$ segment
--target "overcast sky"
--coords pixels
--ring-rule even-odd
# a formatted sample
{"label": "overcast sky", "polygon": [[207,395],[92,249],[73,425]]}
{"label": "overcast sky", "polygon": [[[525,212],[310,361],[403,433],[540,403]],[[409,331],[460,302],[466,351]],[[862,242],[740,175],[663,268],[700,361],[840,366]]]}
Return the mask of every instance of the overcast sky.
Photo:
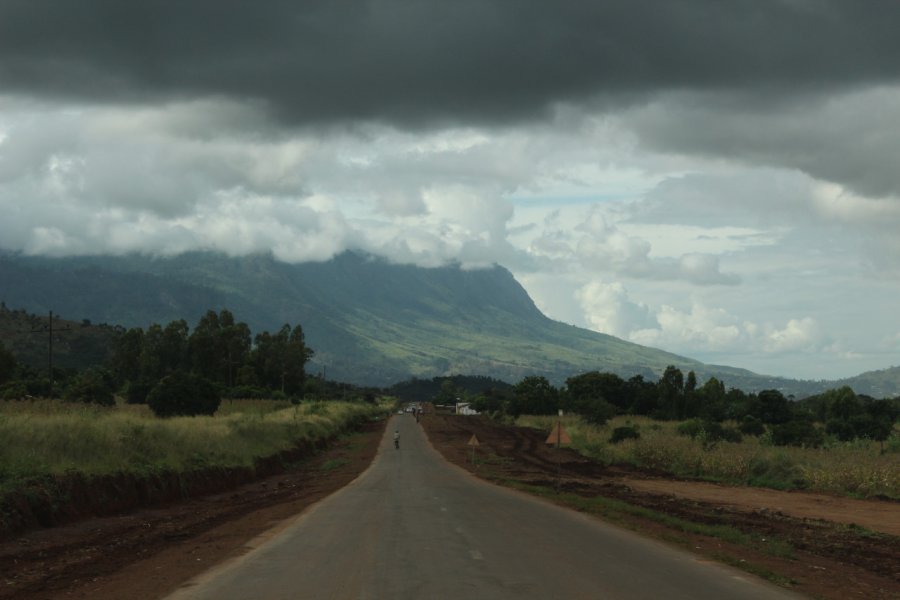
{"label": "overcast sky", "polygon": [[455,260],[470,268],[497,263],[509,268],[549,317],[714,363],[800,378],[837,378],[900,364],[900,4],[894,0],[678,0],[644,1],[414,0],[240,1],[0,0],[0,248],[42,255],[145,252],[170,254],[201,247],[236,254],[269,251],[284,261],[324,260],[348,248],[368,251],[399,261],[431,266]]}

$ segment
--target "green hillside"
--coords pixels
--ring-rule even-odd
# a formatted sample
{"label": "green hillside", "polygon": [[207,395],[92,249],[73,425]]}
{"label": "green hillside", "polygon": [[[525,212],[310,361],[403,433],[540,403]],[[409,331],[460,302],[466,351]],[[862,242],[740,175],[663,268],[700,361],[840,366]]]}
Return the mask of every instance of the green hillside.
{"label": "green hillside", "polygon": [[328,378],[369,385],[385,385],[415,376],[422,378],[461,373],[517,381],[526,375],[539,374],[561,384],[567,376],[591,370],[612,371],[624,376],[639,374],[654,380],[669,364],[696,371],[701,380],[715,374],[729,385],[747,390],[777,388],[799,395],[820,390],[821,384],[763,377],[742,369],[705,365],[691,359],[554,321],[543,315],[511,274],[501,267],[468,271],[455,266],[428,268],[392,264],[384,260],[350,252],[323,263],[286,264],[264,254],[235,258],[219,254],[195,252],[168,258],[142,256],[110,257],[48,258],[0,255],[0,301],[41,314],[51,310],[69,317],[139,327],[185,318],[192,326],[207,309],[228,308],[255,331],[275,330],[285,323],[301,324],[316,355],[308,369],[313,372],[324,370]]}

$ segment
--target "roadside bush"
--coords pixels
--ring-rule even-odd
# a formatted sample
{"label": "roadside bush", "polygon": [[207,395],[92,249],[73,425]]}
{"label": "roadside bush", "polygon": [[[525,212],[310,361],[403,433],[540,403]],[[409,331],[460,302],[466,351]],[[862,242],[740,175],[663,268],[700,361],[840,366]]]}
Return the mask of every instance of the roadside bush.
{"label": "roadside bush", "polygon": [[801,468],[787,456],[782,454],[777,454],[769,457],[757,457],[751,460],[748,470],[748,479],[747,483],[754,486],[767,487],[775,489],[801,489],[806,488],[808,484]]}
{"label": "roadside bush", "polygon": [[0,345],[0,384],[5,383],[12,379],[16,371],[17,363],[13,354],[5,348],[1,342]]}
{"label": "roadside bush", "polygon": [[841,419],[833,418],[828,421],[826,425],[826,433],[834,436],[839,440],[844,442],[854,440],[857,436],[855,428],[850,422]]}
{"label": "roadside bush", "polygon": [[125,391],[126,399],[126,403],[131,404],[146,404],[148,395],[154,386],[152,382],[146,380],[130,381]]}
{"label": "roadside bush", "polygon": [[228,389],[222,394],[224,398],[235,399],[268,399],[272,397],[272,392],[262,387],[246,385],[240,385]]}
{"label": "roadside bush", "polygon": [[115,401],[110,384],[99,371],[92,369],[82,373],[75,378],[69,386],[64,396],[65,400],[71,402],[78,402],[88,404],[97,404],[103,406],[115,406]]}
{"label": "roadside bush", "polygon": [[699,419],[693,419],[677,424],[676,430],[679,435],[691,437],[694,440],[703,430],[703,422]]}
{"label": "roadside bush", "polygon": [[742,420],[738,428],[741,433],[745,435],[755,436],[757,437],[764,434],[766,430],[762,421],[758,418],[751,415],[745,415]]}
{"label": "roadside bush", "polygon": [[893,428],[893,421],[886,418],[880,418],[867,414],[852,416],[850,422],[857,437],[879,441],[884,441],[891,435]]}
{"label": "roadside bush", "polygon": [[614,428],[614,429],[610,438],[610,443],[616,444],[628,439],[640,439],[640,434],[638,428],[635,426],[622,426]]}
{"label": "roadside bush", "polygon": [[824,434],[812,422],[803,420],[793,420],[785,423],[773,426],[771,430],[771,440],[774,445],[783,446],[793,446],[813,448],[818,448],[822,446],[824,442]]}
{"label": "roadside bush", "polygon": [[594,425],[604,425],[610,419],[616,416],[616,407],[604,400],[600,399],[585,404],[581,411],[582,416],[585,421]]}
{"label": "roadside bush", "polygon": [[164,377],[150,392],[147,397],[147,403],[156,416],[161,417],[205,415],[213,415],[219,407],[221,400],[218,392],[213,384],[207,380],[194,375],[182,372],[176,372],[171,375]]}
{"label": "roadside bush", "polygon": [[49,397],[51,394],[51,388],[49,378],[38,378],[36,379],[28,379],[23,382],[27,389],[28,396],[36,397]]}
{"label": "roadside bush", "polygon": [[742,439],[741,433],[735,429],[723,427],[720,423],[713,421],[704,421],[700,419],[693,419],[677,425],[677,432],[681,435],[688,436],[694,439],[700,439],[703,443],[705,448],[720,441],[724,441],[734,443],[740,443]]}
{"label": "roadside bush", "polygon": [[28,395],[28,389],[24,383],[20,381],[12,381],[0,387],[0,400],[20,400],[25,399]]}

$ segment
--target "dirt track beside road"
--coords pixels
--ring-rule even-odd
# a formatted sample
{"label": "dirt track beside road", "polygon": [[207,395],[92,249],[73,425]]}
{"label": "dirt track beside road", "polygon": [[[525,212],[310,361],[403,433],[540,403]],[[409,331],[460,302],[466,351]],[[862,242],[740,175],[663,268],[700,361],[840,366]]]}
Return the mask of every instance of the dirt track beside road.
{"label": "dirt track beside road", "polygon": [[29,531],[0,543],[0,599],[28,599],[79,598],[93,600],[139,600],[160,598],[185,581],[224,560],[244,553],[250,541],[349,483],[368,467],[374,457],[385,426],[384,420],[367,425],[360,433],[337,440],[330,448],[283,472],[225,492],[110,517],[88,519],[67,525]]}

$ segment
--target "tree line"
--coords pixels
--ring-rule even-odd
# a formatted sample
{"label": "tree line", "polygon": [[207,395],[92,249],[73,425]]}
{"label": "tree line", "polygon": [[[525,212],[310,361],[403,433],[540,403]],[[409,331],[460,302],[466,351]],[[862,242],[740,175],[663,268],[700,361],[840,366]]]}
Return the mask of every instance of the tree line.
{"label": "tree line", "polygon": [[[661,420],[686,421],[682,431],[687,435],[736,441],[743,435],[769,435],[774,444],[820,447],[828,434],[844,442],[862,437],[883,442],[890,436],[900,413],[900,399],[879,399],[856,394],[848,386],[795,402],[774,388],[750,394],[735,388],[727,389],[724,383],[713,376],[700,385],[694,371],[685,374],[675,366],[668,366],[658,381],[649,381],[640,375],[625,379],[613,373],[594,371],[570,377],[560,389],[555,387],[543,376],[529,376],[510,388],[496,387],[467,398],[477,411],[516,417],[521,414],[554,415],[560,410],[581,415],[588,423],[603,424],[616,415],[639,415]],[[734,422],[735,426],[722,426],[726,422]]]}
{"label": "tree line", "polygon": [[305,365],[314,353],[306,344],[302,327],[286,324],[274,333],[264,331],[254,336],[246,323],[236,321],[230,310],[224,309],[217,313],[209,309],[191,331],[185,320],[175,320],[166,325],[153,324],[145,330],[141,328],[128,329],[115,342],[110,365],[118,384],[126,386],[129,401],[141,401],[155,381],[176,371],[190,372],[213,383],[223,389],[251,395],[278,393],[289,397],[302,395],[306,380]]}
{"label": "tree line", "polygon": [[[234,397],[285,398],[302,398],[307,381],[305,366],[314,353],[306,344],[302,326],[285,324],[276,332],[263,331],[254,336],[246,323],[237,321],[229,310],[208,310],[191,330],[185,320],[175,320],[165,325],[153,324],[146,329],[138,327],[125,330],[115,338],[109,363],[79,372],[54,371],[54,380],[58,374],[64,399],[112,406],[115,392],[120,391],[130,403],[149,403],[157,411],[152,402],[164,394],[152,392],[164,383],[171,388],[167,393],[198,398],[198,413],[207,413],[223,394]],[[50,391],[47,378],[31,367],[19,364],[11,353],[0,345],[0,398],[17,398],[48,395]],[[189,408],[168,408],[161,409],[163,413],[184,414]]]}

